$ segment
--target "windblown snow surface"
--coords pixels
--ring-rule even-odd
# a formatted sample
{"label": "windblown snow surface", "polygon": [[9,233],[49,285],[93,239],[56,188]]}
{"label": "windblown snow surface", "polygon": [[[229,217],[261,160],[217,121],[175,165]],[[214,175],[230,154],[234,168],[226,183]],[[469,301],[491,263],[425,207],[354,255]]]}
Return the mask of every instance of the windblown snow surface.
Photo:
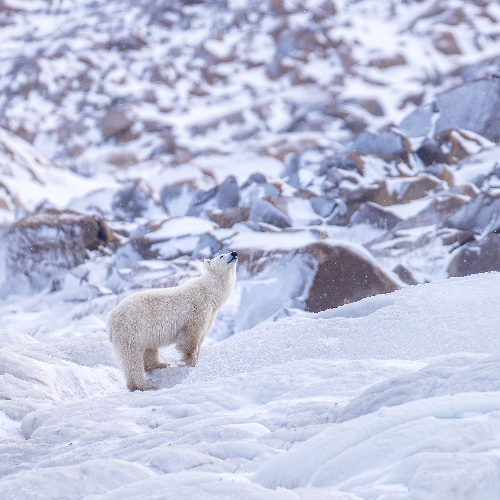
{"label": "windblown snow surface", "polygon": [[436,499],[500,499],[500,313],[500,273],[489,273],[410,287],[316,314],[308,313],[260,325],[203,348],[197,368],[181,367],[174,351],[164,350],[161,357],[173,367],[152,372],[159,391],[129,393],[115,362],[105,332],[43,342],[13,330],[0,332],[0,499],[5,500],[34,499],[100,500],[123,499],[267,499],[271,500]]}

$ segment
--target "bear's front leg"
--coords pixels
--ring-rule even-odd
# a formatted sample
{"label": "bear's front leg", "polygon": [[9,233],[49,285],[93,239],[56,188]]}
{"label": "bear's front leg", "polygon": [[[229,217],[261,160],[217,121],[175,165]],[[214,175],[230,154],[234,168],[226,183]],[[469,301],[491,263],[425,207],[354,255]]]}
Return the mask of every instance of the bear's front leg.
{"label": "bear's front leg", "polygon": [[127,387],[130,391],[141,390],[143,391],[148,390],[157,389],[157,388],[151,379],[146,379],[144,371],[144,351],[140,347],[130,343],[117,341],[119,342],[115,342],[115,347],[118,350],[121,363],[126,379]]}
{"label": "bear's front leg", "polygon": [[194,339],[189,337],[183,337],[176,345],[177,349],[183,354],[182,361],[186,366],[193,367],[195,366],[198,360],[198,339]]}
{"label": "bear's front leg", "polygon": [[155,369],[161,369],[169,367],[170,365],[166,363],[161,362],[159,358],[159,349],[146,349],[143,356],[144,362],[145,371],[149,372]]}

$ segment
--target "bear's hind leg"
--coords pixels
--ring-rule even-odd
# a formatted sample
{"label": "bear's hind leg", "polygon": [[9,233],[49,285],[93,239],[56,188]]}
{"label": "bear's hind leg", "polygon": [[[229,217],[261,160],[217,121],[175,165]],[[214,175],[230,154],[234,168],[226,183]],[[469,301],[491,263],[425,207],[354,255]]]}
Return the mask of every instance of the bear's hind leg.
{"label": "bear's hind leg", "polygon": [[145,370],[149,372],[155,369],[161,369],[169,367],[170,365],[166,363],[161,362],[159,358],[159,349],[146,349],[143,357]]}

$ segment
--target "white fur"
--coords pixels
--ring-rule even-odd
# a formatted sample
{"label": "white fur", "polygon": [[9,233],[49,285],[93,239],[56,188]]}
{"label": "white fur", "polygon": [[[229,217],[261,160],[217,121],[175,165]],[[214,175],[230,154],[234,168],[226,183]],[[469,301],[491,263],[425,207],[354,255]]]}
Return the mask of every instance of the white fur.
{"label": "white fur", "polygon": [[112,310],[108,318],[108,332],[125,374],[129,390],[147,390],[156,388],[151,379],[146,380],[144,370],[150,371],[156,368],[164,368],[169,365],[160,362],[158,347],[175,344],[177,349],[183,353],[183,360],[187,366],[196,366],[201,345],[206,335],[213,325],[218,309],[227,301],[233,290],[236,279],[236,260],[228,263],[232,254],[225,254],[205,261],[206,271],[202,276],[190,280],[180,286],[162,289],[153,289],[132,294]]}

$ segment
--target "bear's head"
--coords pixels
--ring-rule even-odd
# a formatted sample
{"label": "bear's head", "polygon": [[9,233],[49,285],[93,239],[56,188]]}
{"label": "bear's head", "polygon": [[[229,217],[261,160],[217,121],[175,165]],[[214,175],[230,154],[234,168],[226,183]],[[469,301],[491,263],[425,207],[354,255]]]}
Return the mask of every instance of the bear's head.
{"label": "bear's head", "polygon": [[213,259],[205,259],[204,262],[207,269],[210,273],[221,275],[235,272],[236,264],[238,260],[237,254],[234,250],[232,252],[214,257]]}

